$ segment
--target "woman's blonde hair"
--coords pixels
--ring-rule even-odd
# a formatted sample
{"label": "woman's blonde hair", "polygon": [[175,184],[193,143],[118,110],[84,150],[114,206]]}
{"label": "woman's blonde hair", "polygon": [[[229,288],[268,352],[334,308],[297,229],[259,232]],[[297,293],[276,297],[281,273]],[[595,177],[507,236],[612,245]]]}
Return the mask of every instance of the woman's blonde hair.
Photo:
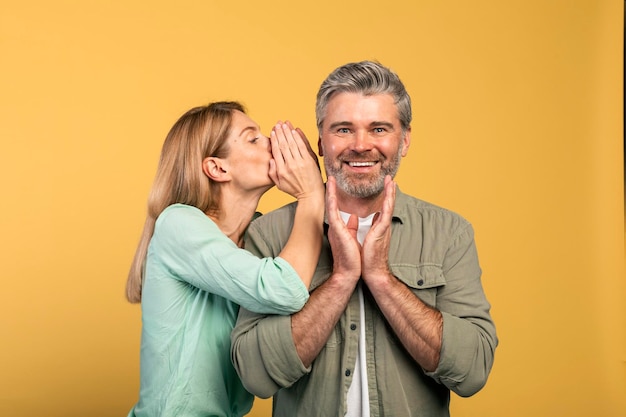
{"label": "woman's blonde hair", "polygon": [[216,102],[205,106],[192,108],[180,117],[170,130],[163,145],[154,182],[149,195],[147,207],[147,215],[143,230],[128,276],[126,288],[126,298],[133,303],[140,302],[145,262],[150,240],[153,234],[156,219],[166,207],[178,203],[194,206],[206,213],[219,213],[220,187],[205,175],[202,169],[203,160],[207,157],[224,158],[228,156],[229,148],[226,140],[230,132],[233,111],[245,112],[245,108],[238,102]]}

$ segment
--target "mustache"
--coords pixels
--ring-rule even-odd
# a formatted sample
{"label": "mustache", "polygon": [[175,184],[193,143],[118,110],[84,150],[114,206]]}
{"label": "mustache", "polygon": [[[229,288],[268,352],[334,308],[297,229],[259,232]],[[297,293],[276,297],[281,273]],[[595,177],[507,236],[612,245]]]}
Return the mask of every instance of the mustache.
{"label": "mustache", "polygon": [[348,161],[353,162],[383,161],[387,159],[378,152],[367,151],[365,152],[347,151],[339,155],[338,159],[344,162]]}

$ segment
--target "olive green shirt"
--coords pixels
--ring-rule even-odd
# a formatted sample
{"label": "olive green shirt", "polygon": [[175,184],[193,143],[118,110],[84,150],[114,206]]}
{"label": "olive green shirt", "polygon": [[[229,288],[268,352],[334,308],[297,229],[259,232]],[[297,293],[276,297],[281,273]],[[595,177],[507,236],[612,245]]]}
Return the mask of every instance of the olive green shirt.
{"label": "olive green shirt", "polygon": [[[439,364],[435,372],[425,372],[411,357],[391,329],[368,290],[364,285],[367,380],[371,416],[449,416],[450,389],[461,396],[471,396],[483,387],[493,364],[494,352],[498,342],[489,304],[484,294],[472,227],[466,220],[454,213],[404,194],[397,190],[389,255],[389,265],[392,273],[426,303],[440,310],[443,316],[443,337]],[[233,363],[245,386],[251,393],[264,398],[274,395],[274,417],[312,416],[344,416],[347,409],[346,395],[351,382],[358,347],[359,302],[356,290],[347,307],[321,351],[311,366],[306,368],[299,358],[292,338],[290,316],[258,315],[242,308],[231,338]],[[295,211],[295,204],[290,204],[253,221],[248,231],[246,248],[260,256],[275,256],[287,242]],[[324,239],[322,251],[310,291],[323,284],[332,272],[332,258],[328,240]]]}

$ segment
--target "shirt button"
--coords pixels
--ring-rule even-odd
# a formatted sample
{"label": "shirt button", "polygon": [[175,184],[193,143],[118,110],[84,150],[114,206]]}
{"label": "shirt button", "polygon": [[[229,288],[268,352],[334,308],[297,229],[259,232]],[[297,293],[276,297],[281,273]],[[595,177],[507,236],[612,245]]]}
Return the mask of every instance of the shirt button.
{"label": "shirt button", "polygon": [[357,327],[356,324],[355,325],[354,323],[350,325],[350,329],[352,330],[356,330]]}
{"label": "shirt button", "polygon": [[345,376],[348,377],[351,375],[351,372],[348,368],[345,372]]}
{"label": "shirt button", "polygon": [[420,286],[422,286],[424,283],[425,282],[421,279],[417,281],[417,284]]}

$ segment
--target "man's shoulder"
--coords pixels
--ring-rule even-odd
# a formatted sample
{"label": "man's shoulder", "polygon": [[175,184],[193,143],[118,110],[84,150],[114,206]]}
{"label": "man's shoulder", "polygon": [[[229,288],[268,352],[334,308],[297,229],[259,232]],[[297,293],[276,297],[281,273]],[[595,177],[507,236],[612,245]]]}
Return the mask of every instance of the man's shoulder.
{"label": "man's shoulder", "polygon": [[293,202],[283,206],[263,214],[262,214],[254,219],[251,224],[257,227],[264,227],[270,224],[283,224],[290,223],[293,218],[294,218],[297,205],[297,202]]}
{"label": "man's shoulder", "polygon": [[402,220],[410,222],[414,221],[415,217],[419,217],[422,222],[426,222],[445,223],[451,226],[453,224],[457,226],[466,225],[470,223],[462,216],[456,212],[447,208],[438,205],[421,199],[411,195],[400,192],[398,191],[396,201],[396,209],[393,214],[397,216]]}

